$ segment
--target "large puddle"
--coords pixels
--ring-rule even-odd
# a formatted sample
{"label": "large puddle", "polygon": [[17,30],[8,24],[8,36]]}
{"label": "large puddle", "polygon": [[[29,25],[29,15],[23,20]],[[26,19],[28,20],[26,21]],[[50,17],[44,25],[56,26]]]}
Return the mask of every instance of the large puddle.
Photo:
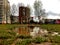
{"label": "large puddle", "polygon": [[42,36],[50,34],[53,35],[58,35],[58,32],[53,32],[51,33],[45,29],[42,29],[38,26],[20,26],[20,27],[15,29],[15,31],[17,34],[24,35],[37,36],[41,36],[42,34]]}

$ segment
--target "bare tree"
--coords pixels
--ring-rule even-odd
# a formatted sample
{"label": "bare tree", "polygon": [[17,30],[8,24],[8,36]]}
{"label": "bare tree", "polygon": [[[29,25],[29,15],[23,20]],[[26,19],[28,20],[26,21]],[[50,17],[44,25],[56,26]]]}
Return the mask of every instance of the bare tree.
{"label": "bare tree", "polygon": [[23,6],[24,6],[24,3],[18,3],[18,7]]}
{"label": "bare tree", "polygon": [[31,14],[32,13],[31,9],[32,10],[30,5],[27,5],[27,6],[30,10],[29,14],[30,13]]}
{"label": "bare tree", "polygon": [[43,9],[39,12],[41,12],[41,16],[46,17],[47,15],[45,11],[45,9]]}
{"label": "bare tree", "polygon": [[36,0],[34,4],[34,13],[36,16],[40,16],[41,15],[42,5],[41,1],[38,1]]}
{"label": "bare tree", "polygon": [[11,12],[13,16],[14,15],[17,13],[17,7],[14,3],[11,8]]}

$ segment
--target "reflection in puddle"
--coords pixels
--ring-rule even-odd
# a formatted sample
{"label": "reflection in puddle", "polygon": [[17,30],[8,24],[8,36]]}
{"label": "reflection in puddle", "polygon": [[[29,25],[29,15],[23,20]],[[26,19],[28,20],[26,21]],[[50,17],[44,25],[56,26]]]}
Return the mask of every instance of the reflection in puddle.
{"label": "reflection in puddle", "polygon": [[36,36],[38,33],[40,29],[39,27],[34,27],[32,32],[30,32],[31,37],[32,36]]}
{"label": "reflection in puddle", "polygon": [[24,35],[30,35],[30,32],[28,27],[20,27],[18,33]]}
{"label": "reflection in puddle", "polygon": [[23,27],[16,28],[15,31],[18,33],[16,34],[27,35],[35,36],[37,33],[38,35],[38,33],[40,29],[39,27],[30,26],[26,27],[23,26]]}
{"label": "reflection in puddle", "polygon": [[55,35],[59,35],[60,36],[58,33],[59,32],[54,32],[48,33],[50,32],[45,29],[42,29],[38,26],[33,27],[35,26],[21,26],[23,27],[16,28],[15,31],[17,34],[18,36],[18,34],[23,35],[27,35],[25,36],[29,35],[34,37],[37,36],[44,36],[50,34],[53,36]]}

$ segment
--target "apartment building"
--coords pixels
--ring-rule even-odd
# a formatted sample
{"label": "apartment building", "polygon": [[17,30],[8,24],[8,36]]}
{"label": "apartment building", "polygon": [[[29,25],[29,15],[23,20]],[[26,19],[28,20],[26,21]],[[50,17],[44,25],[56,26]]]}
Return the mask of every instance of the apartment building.
{"label": "apartment building", "polygon": [[10,5],[8,1],[9,0],[0,0],[0,23],[10,23],[9,19],[10,21],[9,17],[10,19],[9,15],[10,11],[9,13],[10,9]]}

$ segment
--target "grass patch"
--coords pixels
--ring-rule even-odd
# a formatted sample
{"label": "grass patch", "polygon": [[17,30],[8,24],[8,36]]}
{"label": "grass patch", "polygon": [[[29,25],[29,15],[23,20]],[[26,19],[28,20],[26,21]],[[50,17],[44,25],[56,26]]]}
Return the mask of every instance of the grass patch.
{"label": "grass patch", "polygon": [[16,45],[27,45],[31,43],[31,40],[29,39],[25,39],[17,41]]}
{"label": "grass patch", "polygon": [[14,41],[14,39],[5,39],[1,41],[0,44],[3,45],[11,45]]}
{"label": "grass patch", "polygon": [[60,36],[54,36],[51,38],[52,42],[53,43],[60,43]]}
{"label": "grass patch", "polygon": [[[16,33],[13,31],[13,29],[20,26],[23,26],[19,24],[5,24],[3,25],[3,24],[0,24],[0,39],[2,39],[2,41],[0,42],[0,45],[9,45],[14,42],[14,39],[18,38],[21,39],[21,40],[19,40],[16,42],[16,45],[27,45],[32,42],[32,43],[42,43],[42,42],[46,42],[48,40],[50,41],[51,40],[52,43],[55,43],[56,45],[60,43],[60,36],[47,36],[48,39],[46,39],[45,37],[36,37],[36,38],[32,39],[32,37],[28,35],[28,36],[25,36],[25,35],[18,35],[16,36]],[[41,24],[40,27],[44,29],[47,29],[48,31],[51,31],[51,32],[59,32],[60,33],[60,25],[59,24]],[[10,39],[10,40],[7,40],[7,39]],[[28,27],[25,25],[26,27]],[[23,25],[24,26],[24,25]],[[22,41],[21,41],[22,40]]]}
{"label": "grass patch", "polygon": [[44,24],[40,25],[41,28],[46,29],[49,31],[54,32],[59,32],[60,34],[60,25],[58,24]]}
{"label": "grass patch", "polygon": [[18,24],[0,24],[0,30],[11,30],[15,28],[16,27],[21,26]]}
{"label": "grass patch", "polygon": [[34,43],[38,43],[47,42],[47,39],[44,37],[38,37],[40,36],[37,37],[32,40]]}

